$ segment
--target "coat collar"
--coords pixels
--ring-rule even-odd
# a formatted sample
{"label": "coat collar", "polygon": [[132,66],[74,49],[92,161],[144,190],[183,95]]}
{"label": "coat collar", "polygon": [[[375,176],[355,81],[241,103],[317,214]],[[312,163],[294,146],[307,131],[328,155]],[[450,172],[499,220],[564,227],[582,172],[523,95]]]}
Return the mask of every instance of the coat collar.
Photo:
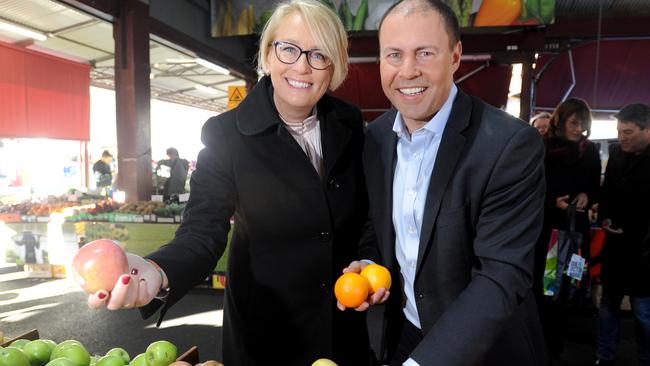
{"label": "coat collar", "polygon": [[[241,134],[248,136],[258,135],[270,129],[274,129],[282,136],[284,141],[297,147],[296,151],[302,151],[293,140],[285,129],[281,128],[283,123],[273,102],[273,85],[269,76],[265,76],[257,83],[248,95],[235,110],[237,127]],[[317,102],[317,112],[320,123],[325,175],[321,178],[326,179],[330,174],[334,165],[345,149],[351,137],[354,124],[360,122],[354,120],[353,115],[342,113],[340,108],[335,108],[334,100],[326,94]]]}

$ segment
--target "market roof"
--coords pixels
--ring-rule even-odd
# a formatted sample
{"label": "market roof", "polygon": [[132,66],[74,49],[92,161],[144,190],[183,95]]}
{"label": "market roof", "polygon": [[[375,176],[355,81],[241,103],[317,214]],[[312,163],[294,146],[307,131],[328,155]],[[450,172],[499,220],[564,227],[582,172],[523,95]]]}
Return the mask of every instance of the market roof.
{"label": "market roof", "polygon": [[[91,80],[92,85],[110,88],[114,88],[114,52],[113,25],[109,22],[92,16],[54,1],[45,0],[5,0],[0,3],[0,20],[12,24],[22,26],[47,37],[43,40],[35,40],[0,28],[0,41],[21,45],[31,49],[92,65]],[[242,79],[213,70],[210,64],[197,64],[197,55],[190,51],[161,39],[152,35],[150,40],[151,90],[152,98],[189,105],[219,112],[225,110],[227,103],[227,85],[245,85]]]}

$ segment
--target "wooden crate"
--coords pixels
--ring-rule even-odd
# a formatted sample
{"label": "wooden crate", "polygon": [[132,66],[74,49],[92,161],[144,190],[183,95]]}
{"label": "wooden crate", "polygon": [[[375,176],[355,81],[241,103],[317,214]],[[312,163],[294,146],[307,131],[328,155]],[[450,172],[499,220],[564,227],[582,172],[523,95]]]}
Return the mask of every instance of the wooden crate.
{"label": "wooden crate", "polygon": [[13,341],[20,339],[34,340],[39,339],[39,335],[38,331],[35,329],[26,333],[8,340],[0,345],[2,347],[6,347],[10,345]]}

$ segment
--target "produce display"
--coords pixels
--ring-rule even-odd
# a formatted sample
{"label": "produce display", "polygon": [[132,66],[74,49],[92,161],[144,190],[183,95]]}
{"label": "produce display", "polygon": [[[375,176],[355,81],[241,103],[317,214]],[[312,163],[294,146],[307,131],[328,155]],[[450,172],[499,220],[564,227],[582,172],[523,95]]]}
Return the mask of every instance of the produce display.
{"label": "produce display", "polygon": [[9,346],[4,348],[0,347],[0,366],[189,366],[224,366],[220,362],[211,360],[200,363],[194,365],[179,357],[176,346],[167,340],[159,340],[151,343],[145,351],[132,358],[125,349],[119,347],[113,348],[103,355],[92,355],[82,343],[76,340],[66,340],[58,344],[51,340],[45,339],[30,340],[24,339],[13,340]]}

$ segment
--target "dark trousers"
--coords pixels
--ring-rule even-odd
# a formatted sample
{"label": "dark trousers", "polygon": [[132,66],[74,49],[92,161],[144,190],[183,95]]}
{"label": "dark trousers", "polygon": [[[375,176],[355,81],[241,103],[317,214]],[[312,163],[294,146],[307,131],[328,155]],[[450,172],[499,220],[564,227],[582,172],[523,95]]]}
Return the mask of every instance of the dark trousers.
{"label": "dark trousers", "polygon": [[412,352],[422,340],[423,336],[421,330],[414,325],[409,321],[405,319],[401,330],[398,343],[393,355],[388,357],[390,357],[389,366],[401,366],[410,356]]}

